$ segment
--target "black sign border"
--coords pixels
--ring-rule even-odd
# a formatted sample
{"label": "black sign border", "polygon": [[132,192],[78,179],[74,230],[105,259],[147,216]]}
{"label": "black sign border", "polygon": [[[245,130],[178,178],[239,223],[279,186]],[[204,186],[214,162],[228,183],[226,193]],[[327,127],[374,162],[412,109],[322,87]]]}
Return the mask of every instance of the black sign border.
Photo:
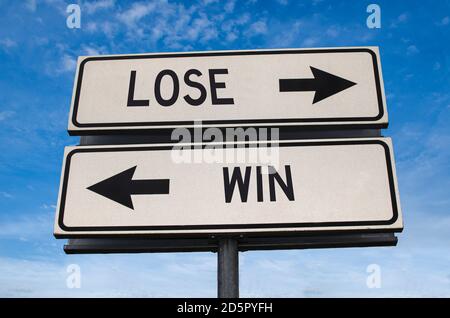
{"label": "black sign border", "polygon": [[[195,226],[191,225],[161,226],[104,226],[100,227],[96,226],[69,227],[64,224],[64,212],[70,167],[71,157],[77,153],[90,152],[143,151],[165,151],[173,149],[173,146],[122,147],[82,148],[77,148],[68,153],[66,158],[62,183],[61,199],[59,205],[58,224],[61,229],[66,232],[87,232],[92,231],[96,232],[109,231],[162,231],[173,230],[177,231],[184,230],[208,230],[227,229],[231,230],[240,229],[270,229],[283,228],[345,227],[362,226],[392,225],[398,220],[398,206],[394,179],[394,175],[389,146],[384,141],[376,139],[369,139],[365,140],[348,140],[303,142],[296,142],[280,143],[279,147],[314,146],[355,145],[361,145],[374,144],[382,146],[385,152],[393,216],[388,220],[366,221],[317,222],[309,223],[277,223],[255,224],[231,224],[209,225],[199,225]],[[134,233],[123,233],[115,235],[144,235],[147,233],[132,234]],[[245,147],[258,147],[258,144],[245,144]],[[77,234],[68,236],[74,237],[77,235],[79,237],[86,236],[86,234]],[[360,229],[356,229],[353,231],[360,231],[369,232],[368,230]],[[210,235],[213,233],[199,233],[203,235]],[[63,234],[54,236],[61,237],[67,237]],[[375,230],[372,232],[382,232],[385,230]],[[254,234],[261,234],[260,231]],[[89,234],[97,236],[95,233]],[[238,147],[235,143],[234,147]]]}
{"label": "black sign border", "polygon": [[[123,131],[127,129],[116,129],[122,127],[139,127],[138,129],[134,128],[129,129],[135,131],[151,129],[155,126],[170,128],[174,126],[193,126],[195,121],[177,121],[155,122],[109,123],[81,123],[77,121],[78,110],[84,67],[87,62],[92,61],[118,60],[135,59],[170,58],[178,58],[182,57],[187,58],[197,57],[247,55],[303,54],[338,53],[369,53],[372,58],[377,95],[379,114],[373,117],[348,117],[332,118],[266,119],[215,120],[208,120],[202,121],[202,125],[215,126],[213,125],[266,124],[270,125],[283,124],[291,124],[294,126],[303,123],[326,123],[330,122],[340,126],[346,125],[352,127],[357,126],[361,126],[377,128],[386,128],[389,124],[373,123],[366,123],[358,124],[352,123],[346,124],[343,122],[353,122],[364,121],[371,122],[376,121],[384,116],[383,97],[381,86],[378,61],[376,53],[368,48],[337,48],[333,49],[318,49],[278,50],[236,51],[185,53],[171,53],[140,55],[103,56],[93,57],[88,57],[81,62],[79,68],[71,121],[74,126],[78,128],[111,128],[108,130],[100,130],[106,133],[117,130]],[[68,131],[70,135],[84,134],[88,131],[95,134],[95,129],[89,130],[69,130]],[[333,128],[333,124],[325,125]]]}

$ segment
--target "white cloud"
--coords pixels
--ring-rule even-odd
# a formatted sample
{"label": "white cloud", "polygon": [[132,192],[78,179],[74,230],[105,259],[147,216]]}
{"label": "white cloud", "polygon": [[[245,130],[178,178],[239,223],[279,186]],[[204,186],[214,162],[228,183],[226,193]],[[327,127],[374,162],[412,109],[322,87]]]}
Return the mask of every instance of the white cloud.
{"label": "white cloud", "polygon": [[248,13],[244,13],[235,19],[230,19],[229,21],[234,25],[240,26],[246,24],[250,21],[251,18],[249,14]]}
{"label": "white cloud", "polygon": [[[264,35],[268,33],[268,24],[264,14],[253,17],[246,13],[235,13],[236,1],[205,1],[176,3],[165,0],[158,0],[150,2],[137,2],[127,6],[118,6],[115,14],[110,21],[92,20],[86,23],[85,30],[90,33],[101,32],[112,39],[118,34],[125,35],[125,40],[120,43],[114,42],[115,50],[131,43],[144,43],[145,50],[157,49],[161,44],[165,49],[178,50],[188,50],[196,44],[208,45],[213,39],[224,43],[230,43],[243,36],[252,37],[258,35]],[[217,14],[210,14],[213,7],[221,12]]]}
{"label": "white cloud", "polygon": [[9,38],[5,38],[0,40],[0,46],[1,46],[5,49],[9,49],[13,48],[17,46],[17,42]]}
{"label": "white cloud", "polygon": [[50,209],[52,210],[56,209],[57,206],[54,204],[47,204],[45,203],[41,205],[41,208],[46,210]]}
{"label": "white cloud", "polygon": [[107,50],[105,46],[101,46],[89,45],[83,45],[82,48],[83,54],[89,56],[106,54],[107,52]]}
{"label": "white cloud", "polygon": [[414,45],[411,45],[407,47],[407,55],[415,55],[419,53],[420,52],[418,48]]}
{"label": "white cloud", "polygon": [[97,0],[99,1],[87,2],[83,3],[82,9],[83,8],[85,8],[88,14],[92,14],[100,10],[104,10],[113,8],[115,4],[115,0]]}
{"label": "white cloud", "polygon": [[91,21],[86,24],[86,29],[87,31],[92,33],[97,32],[102,32],[105,36],[109,38],[113,38],[115,34],[115,33],[119,27],[114,23],[110,21],[99,21],[97,22]]}
{"label": "white cloud", "polygon": [[[189,49],[196,43],[206,44],[214,40],[219,40],[232,41],[239,37],[241,26],[251,23],[249,14],[233,15],[234,2],[200,2],[190,5],[191,6],[181,3],[172,3],[162,0],[156,2],[157,4],[157,10],[150,4],[137,3],[117,14],[117,20],[127,26],[126,33],[128,41],[138,41],[147,40],[150,45],[157,47],[160,40],[164,45],[164,47],[175,50],[185,50]],[[262,23],[257,23],[250,28],[253,34],[257,34],[263,32],[265,27]],[[215,15],[209,14],[209,6],[213,4],[220,7],[223,13]],[[90,29],[93,30],[98,26],[91,26]]]}
{"label": "white cloud", "polygon": [[[214,297],[216,293],[216,260],[214,254],[194,254],[177,254],[165,255],[161,254],[109,255],[74,255],[61,259],[38,259],[34,258],[20,259],[0,257],[0,296],[5,297],[163,297]],[[68,277],[67,268],[68,264],[76,264],[80,267],[81,288],[70,289],[66,287],[66,281]]]}
{"label": "white cloud", "polygon": [[95,55],[99,55],[100,53],[100,51],[95,48],[91,47],[84,47],[84,49],[83,49],[86,55],[90,56]]}
{"label": "white cloud", "polygon": [[64,54],[61,59],[60,70],[62,72],[71,72],[75,70],[76,66],[76,62],[75,58],[67,54]]}
{"label": "white cloud", "polygon": [[37,8],[37,4],[36,0],[26,0],[24,5],[26,6],[24,7],[33,12],[35,12]]}
{"label": "white cloud", "polygon": [[48,45],[49,41],[50,40],[46,37],[37,37],[33,39],[34,43],[38,46],[44,46]]}
{"label": "white cloud", "polygon": [[446,17],[442,18],[440,22],[438,22],[438,25],[443,26],[445,26],[449,24],[450,22],[450,17],[448,16],[444,16]]}
{"label": "white cloud", "polygon": [[202,1],[205,6],[212,4],[214,4],[218,2],[220,0],[204,0]]}
{"label": "white cloud", "polygon": [[98,26],[97,22],[96,22],[91,21],[86,24],[86,30],[89,32],[96,32],[98,30]]}
{"label": "white cloud", "polygon": [[307,47],[312,47],[319,43],[320,42],[319,38],[315,37],[308,37],[302,41],[302,46]]}
{"label": "white cloud", "polygon": [[51,238],[52,230],[53,232],[54,210],[41,212],[31,216],[29,215],[17,217],[3,217],[0,220],[0,238],[19,239],[17,238],[36,239],[47,239]]}
{"label": "white cloud", "polygon": [[205,14],[201,14],[200,17],[193,19],[190,27],[186,31],[187,38],[191,41],[195,41],[199,39],[204,42],[213,39],[217,37],[217,31],[214,25]]}
{"label": "white cloud", "polygon": [[409,14],[407,12],[403,12],[405,13],[400,14],[397,18],[392,21],[390,25],[391,28],[396,28],[401,24],[405,24],[409,19]]}
{"label": "white cloud", "polygon": [[11,199],[13,198],[13,195],[8,192],[2,191],[0,191],[0,195],[4,198]]}
{"label": "white cloud", "polygon": [[232,42],[235,41],[238,37],[237,33],[231,31],[229,32],[228,33],[226,37],[226,41],[228,42]]}
{"label": "white cloud", "polygon": [[331,37],[334,38],[338,37],[340,35],[340,31],[338,26],[331,26],[326,30],[326,34]]}
{"label": "white cloud", "polygon": [[250,37],[259,35],[266,34],[267,32],[267,26],[266,21],[261,20],[263,21],[258,21],[251,24],[249,28],[245,33],[245,35]]}
{"label": "white cloud", "polygon": [[130,27],[136,24],[138,21],[152,12],[157,8],[157,5],[161,5],[167,2],[165,1],[160,1],[158,2],[153,2],[141,3],[143,2],[134,3],[129,9],[122,12],[118,14],[118,19],[125,24]]}
{"label": "white cloud", "polygon": [[2,297],[43,297],[48,296],[52,293],[67,293],[68,290],[65,286],[65,268],[50,262],[36,260],[34,261],[1,257],[0,260],[0,279],[2,283],[0,286],[0,293]]}
{"label": "white cloud", "polygon": [[226,3],[224,7],[225,12],[228,13],[232,13],[234,10],[236,2],[235,0],[230,0],[226,1]]}
{"label": "white cloud", "polygon": [[400,22],[406,22],[408,19],[408,15],[407,13],[403,13],[397,17],[397,21]]}
{"label": "white cloud", "polygon": [[303,24],[303,22],[299,20],[294,20],[296,21],[288,22],[289,28],[290,31],[282,37],[274,36],[273,33],[282,32],[281,30],[286,28],[286,25],[284,23],[280,23],[275,26],[275,28],[269,28],[274,32],[266,37],[270,38],[272,47],[283,47],[296,46],[300,45],[298,42],[301,37],[301,33]]}
{"label": "white cloud", "polygon": [[235,18],[232,18],[224,20],[220,25],[221,31],[222,31],[226,34],[225,38],[227,42],[232,42],[236,40],[241,32],[242,26],[246,25],[251,22],[251,18],[249,14],[245,13],[240,15]]}
{"label": "white cloud", "polygon": [[73,73],[75,71],[77,63],[75,58],[72,53],[68,53],[68,48],[64,45],[57,44],[55,47],[61,52],[56,56],[45,65],[45,72],[50,76],[59,76],[64,74]]}
{"label": "white cloud", "polygon": [[44,0],[42,1],[57,10],[57,12],[65,17],[66,17],[67,14],[66,9],[70,2],[68,2],[65,0]]}
{"label": "white cloud", "polygon": [[14,116],[15,112],[11,111],[0,111],[0,122],[9,118],[13,116]]}
{"label": "white cloud", "polygon": [[287,0],[276,0],[279,4],[284,6],[288,5],[289,1]]}

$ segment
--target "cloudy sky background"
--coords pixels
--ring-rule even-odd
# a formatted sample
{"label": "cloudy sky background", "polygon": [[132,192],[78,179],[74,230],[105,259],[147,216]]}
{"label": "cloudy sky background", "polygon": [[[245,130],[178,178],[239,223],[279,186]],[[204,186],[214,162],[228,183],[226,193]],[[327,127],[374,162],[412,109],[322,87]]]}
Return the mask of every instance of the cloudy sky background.
{"label": "cloudy sky background", "polygon": [[[216,254],[210,253],[132,255],[64,255],[62,248],[64,241],[53,239],[52,230],[64,146],[78,144],[78,137],[67,137],[66,128],[77,55],[202,50],[375,45],[380,47],[391,127],[383,134],[393,137],[405,227],[396,248],[370,248],[256,252],[240,253],[241,296],[327,297],[334,296],[450,296],[450,127],[450,1],[382,1],[377,1],[381,8],[382,29],[368,29],[366,8],[370,1],[329,1],[259,0],[225,1],[212,0],[194,1],[145,1],[133,3],[125,1],[103,0],[95,2],[79,1],[82,17],[80,30],[66,28],[66,7],[71,2],[60,0],[0,1],[0,296],[12,297],[61,296],[68,297],[91,296],[195,296],[216,297]],[[366,285],[368,264],[378,264],[381,269],[382,286],[378,289],[369,289]],[[74,263],[81,267],[81,289],[66,288],[67,266]]]}

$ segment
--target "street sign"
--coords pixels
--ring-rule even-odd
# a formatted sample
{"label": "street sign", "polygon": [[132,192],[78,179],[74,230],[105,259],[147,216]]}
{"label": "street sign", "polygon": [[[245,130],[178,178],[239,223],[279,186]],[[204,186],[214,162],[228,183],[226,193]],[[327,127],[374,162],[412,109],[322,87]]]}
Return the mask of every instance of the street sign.
{"label": "street sign", "polygon": [[147,235],[152,236],[207,236],[224,233],[251,235],[320,232],[357,232],[402,231],[402,221],[391,142],[389,138],[362,138],[356,139],[303,140],[281,141],[277,144],[256,142],[233,144],[215,144],[215,149],[210,148],[211,144],[193,147],[185,145],[182,149],[167,144],[151,145],[95,146],[66,147],[54,232],[56,237],[95,237],[100,235],[131,236]]}
{"label": "street sign", "polygon": [[350,126],[382,128],[387,126],[388,121],[378,47],[345,48],[302,49],[176,53],[79,57],[68,128],[71,135],[95,134],[128,130],[136,131],[161,128],[198,127],[201,121],[202,127],[284,126]]}

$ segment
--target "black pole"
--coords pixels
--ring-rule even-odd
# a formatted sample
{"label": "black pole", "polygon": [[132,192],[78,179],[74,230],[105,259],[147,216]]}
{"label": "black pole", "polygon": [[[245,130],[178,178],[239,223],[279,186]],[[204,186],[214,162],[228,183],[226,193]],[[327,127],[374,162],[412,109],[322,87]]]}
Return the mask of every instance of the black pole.
{"label": "black pole", "polygon": [[232,238],[223,238],[219,239],[218,258],[218,298],[239,298],[239,267],[238,244],[237,240]]}

